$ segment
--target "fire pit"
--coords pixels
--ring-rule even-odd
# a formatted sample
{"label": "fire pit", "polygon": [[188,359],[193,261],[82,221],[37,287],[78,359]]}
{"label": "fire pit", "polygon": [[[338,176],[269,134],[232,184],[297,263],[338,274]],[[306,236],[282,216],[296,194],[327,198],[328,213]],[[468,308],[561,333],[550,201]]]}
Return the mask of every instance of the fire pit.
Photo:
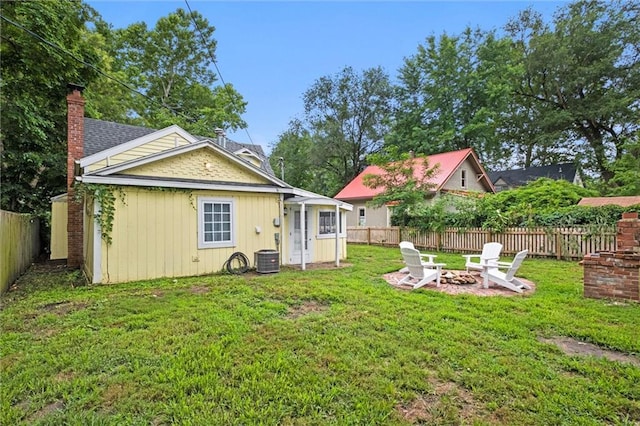
{"label": "fire pit", "polygon": [[464,285],[476,284],[477,282],[475,277],[469,273],[463,272],[443,271],[441,275],[440,282],[445,284]]}

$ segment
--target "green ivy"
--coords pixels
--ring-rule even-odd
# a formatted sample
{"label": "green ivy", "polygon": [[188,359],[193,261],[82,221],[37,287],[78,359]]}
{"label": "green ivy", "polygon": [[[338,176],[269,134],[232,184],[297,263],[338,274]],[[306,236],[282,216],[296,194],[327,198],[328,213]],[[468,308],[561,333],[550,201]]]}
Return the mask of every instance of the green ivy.
{"label": "green ivy", "polygon": [[[111,245],[112,241],[111,235],[115,216],[115,207],[116,199],[120,199],[121,203],[126,205],[124,187],[116,185],[88,184],[84,183],[78,183],[74,186],[75,196],[75,202],[81,202],[84,200],[97,200],[100,206],[100,211],[96,213],[92,211],[88,212],[100,227],[101,238],[107,245]],[[169,192],[174,193],[179,192],[188,194],[190,203],[195,211],[196,208],[192,190],[188,189],[159,187],[154,187],[140,188],[136,187],[136,189],[156,192]]]}
{"label": "green ivy", "polygon": [[109,246],[112,242],[111,233],[113,229],[113,225],[115,214],[116,194],[123,204],[125,204],[125,193],[123,187],[115,185],[106,185],[79,183],[74,186],[75,196],[75,202],[81,202],[84,200],[93,200],[98,201],[100,208],[99,212],[95,213],[90,210],[89,215],[94,217],[95,222],[100,226],[101,239]]}

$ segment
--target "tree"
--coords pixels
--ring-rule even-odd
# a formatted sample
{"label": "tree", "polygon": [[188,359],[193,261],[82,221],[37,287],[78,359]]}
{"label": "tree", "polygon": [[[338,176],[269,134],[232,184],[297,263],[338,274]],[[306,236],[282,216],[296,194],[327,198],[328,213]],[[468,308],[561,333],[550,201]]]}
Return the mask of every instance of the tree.
{"label": "tree", "polygon": [[66,105],[67,83],[89,83],[96,78],[96,71],[78,60],[100,66],[102,55],[92,43],[92,37],[85,28],[85,24],[91,16],[91,9],[79,1],[57,2],[11,2],[5,1],[0,3],[2,22],[0,53],[2,57],[0,102],[2,111],[0,115],[2,150],[2,184],[1,205],[3,209],[19,212],[33,213],[41,217],[48,217],[50,197],[65,191],[66,186]]}
{"label": "tree", "polygon": [[270,163],[277,176],[281,177],[281,168],[284,168],[284,180],[293,186],[313,190],[314,185],[312,160],[310,154],[313,142],[310,133],[299,120],[292,120],[289,124],[289,128],[279,136],[278,142],[273,147],[270,157]]}
{"label": "tree", "polygon": [[[215,30],[201,14],[178,9],[173,13],[159,19],[154,28],[148,29],[146,23],[135,23],[124,29],[112,31],[109,37],[113,39],[115,60],[114,68],[124,73],[132,86],[145,95],[134,97],[128,115],[131,122],[153,128],[161,128],[173,123],[195,133],[210,134],[214,128],[219,127],[234,130],[247,127],[241,116],[245,111],[246,103],[230,84],[211,88],[218,79],[210,67],[214,64],[216,43],[213,34]],[[109,33],[107,29],[101,27],[102,33]]]}
{"label": "tree", "polygon": [[407,151],[412,150],[419,153],[430,154],[472,147],[484,161],[497,162],[505,156],[498,131],[508,98],[509,87],[500,76],[508,72],[509,42],[498,39],[493,34],[467,28],[460,36],[442,35],[438,38],[431,36],[426,39],[425,45],[419,45],[415,55],[406,59],[400,71],[400,83],[397,88],[398,107],[395,112],[392,131],[386,142]]}
{"label": "tree", "polygon": [[549,134],[555,132],[573,145],[573,151],[584,152],[584,161],[607,182],[613,177],[612,162],[621,159],[625,153],[625,142],[637,142],[640,123],[640,43],[639,9],[635,1],[612,1],[585,0],[569,4],[556,15],[552,29],[541,24],[541,19],[529,9],[508,24],[507,30],[516,41],[515,45],[521,52],[523,72],[514,84],[517,103],[531,106],[542,130]]}
{"label": "tree", "polygon": [[321,77],[304,93],[305,115],[305,122],[313,141],[311,153],[314,163],[316,176],[324,182],[323,194],[332,195],[358,175],[366,164],[366,156],[379,151],[383,145],[383,139],[388,130],[385,120],[391,111],[392,90],[388,76],[380,67],[367,69],[358,75],[351,67],[346,67],[337,75]]}
{"label": "tree", "polygon": [[436,185],[430,181],[438,172],[439,166],[430,167],[426,156],[415,156],[405,153],[400,154],[395,148],[389,148],[383,152],[368,157],[369,162],[383,170],[381,174],[368,174],[364,176],[364,185],[373,189],[382,189],[381,193],[375,196],[370,202],[371,207],[381,207],[390,204],[394,206],[392,220],[395,225],[403,225],[407,226],[413,224],[413,219],[418,215],[426,200],[432,195],[431,191]]}

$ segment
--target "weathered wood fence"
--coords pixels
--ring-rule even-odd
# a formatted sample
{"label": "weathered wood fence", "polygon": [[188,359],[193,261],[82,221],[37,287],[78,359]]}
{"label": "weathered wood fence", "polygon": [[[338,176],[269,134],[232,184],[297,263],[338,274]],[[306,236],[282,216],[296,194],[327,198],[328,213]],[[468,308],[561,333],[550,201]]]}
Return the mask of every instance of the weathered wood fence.
{"label": "weathered wood fence", "polygon": [[347,232],[348,242],[379,245],[396,246],[402,241],[412,241],[417,248],[444,251],[472,253],[481,252],[484,244],[495,240],[503,245],[502,253],[509,255],[525,249],[529,249],[529,255],[539,257],[553,257],[559,259],[582,259],[585,254],[603,251],[616,251],[616,226],[582,226],[580,227],[554,228],[509,228],[500,234],[479,228],[457,229],[447,229],[443,232],[423,231],[413,228],[389,227],[348,227]]}
{"label": "weathered wood fence", "polygon": [[8,288],[29,266],[38,255],[40,246],[39,237],[39,221],[32,216],[27,214],[21,214],[0,210],[0,293],[4,293]]}

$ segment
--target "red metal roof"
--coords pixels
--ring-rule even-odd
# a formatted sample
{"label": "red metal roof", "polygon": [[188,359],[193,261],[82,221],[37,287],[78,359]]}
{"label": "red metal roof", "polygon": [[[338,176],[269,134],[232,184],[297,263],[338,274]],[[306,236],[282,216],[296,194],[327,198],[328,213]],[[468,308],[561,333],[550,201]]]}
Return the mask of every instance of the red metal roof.
{"label": "red metal roof", "polygon": [[[438,163],[440,167],[438,173],[430,180],[435,184],[434,191],[439,191],[461,164],[470,156],[472,156],[482,172],[484,172],[471,148],[467,148],[461,150],[431,155],[427,157],[428,167],[432,168]],[[379,175],[385,172],[379,166],[368,166],[338,193],[334,198],[342,200],[370,199],[383,192],[384,188],[377,188],[373,189],[364,185],[363,181],[364,175],[373,174]],[[414,175],[419,178],[424,172],[424,161],[422,164],[414,167]],[[487,182],[490,184],[487,177]]]}

